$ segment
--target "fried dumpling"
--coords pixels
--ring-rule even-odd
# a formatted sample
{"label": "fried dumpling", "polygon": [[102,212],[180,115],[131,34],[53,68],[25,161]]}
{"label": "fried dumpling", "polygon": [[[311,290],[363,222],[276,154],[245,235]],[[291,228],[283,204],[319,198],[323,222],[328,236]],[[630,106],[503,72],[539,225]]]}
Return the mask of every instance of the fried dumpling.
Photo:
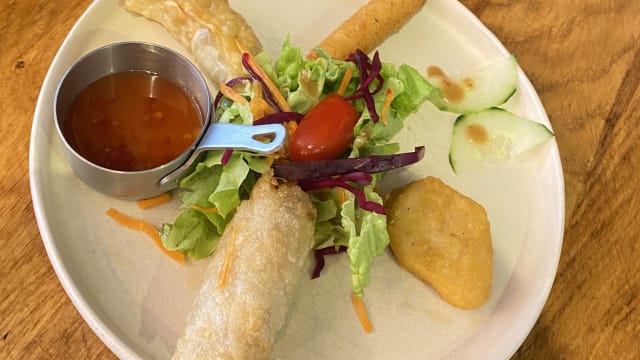
{"label": "fried dumpling", "polygon": [[124,0],[124,8],[159,23],[170,33],[191,51],[196,62],[215,84],[227,81],[232,78],[245,74],[241,61],[241,53],[236,44],[237,40],[254,55],[262,50],[262,45],[250,26],[242,16],[232,9],[227,0]]}

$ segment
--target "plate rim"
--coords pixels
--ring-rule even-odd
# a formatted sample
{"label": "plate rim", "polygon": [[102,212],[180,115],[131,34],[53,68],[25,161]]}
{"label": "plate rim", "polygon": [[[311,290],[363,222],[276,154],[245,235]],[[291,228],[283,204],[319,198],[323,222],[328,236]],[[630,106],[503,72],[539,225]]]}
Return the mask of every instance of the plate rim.
{"label": "plate rim", "polygon": [[52,80],[55,70],[55,66],[74,35],[83,24],[85,20],[103,0],[94,0],[76,21],[67,34],[57,51],[48,69],[44,79],[37,99],[32,122],[29,147],[29,179],[32,204],[37,224],[44,246],[52,267],[65,292],[78,312],[91,329],[104,344],[119,358],[142,359],[132,348],[113,332],[111,328],[89,304],[71,277],[67,267],[63,262],[53,237],[47,215],[45,214],[42,193],[37,174],[38,170],[35,166],[37,158],[37,148],[38,127],[46,98],[52,94],[49,90],[55,90]]}
{"label": "plate rim", "polygon": [[[44,246],[52,266],[64,290],[83,319],[103,343],[119,358],[142,359],[137,348],[133,348],[125,341],[115,334],[108,322],[93,309],[72,278],[67,267],[63,262],[46,214],[40,179],[36,165],[38,157],[37,150],[38,124],[42,122],[44,107],[55,87],[52,81],[56,65],[74,35],[103,0],[94,0],[77,20],[64,39],[52,61],[45,77],[37,100],[32,122],[29,150],[29,177],[32,203],[36,220]],[[558,228],[553,232],[558,237],[552,258],[547,264],[547,276],[542,287],[535,293],[539,295],[535,303],[535,310],[527,313],[526,325],[519,328],[517,342],[511,342],[511,346],[495,349],[494,355],[501,358],[509,358],[518,350],[535,325],[548,298],[556,277],[564,238],[565,224],[565,185],[561,161],[556,140],[554,138],[551,155],[554,159],[554,174],[559,186],[554,188],[558,201],[559,210]],[[510,53],[504,45],[497,37],[481,20],[459,1],[455,0],[446,3],[483,31],[483,35],[502,53],[506,55]],[[534,101],[532,106],[543,123],[553,130],[547,114],[537,92],[523,70],[518,66],[518,76],[519,86],[524,86]]]}

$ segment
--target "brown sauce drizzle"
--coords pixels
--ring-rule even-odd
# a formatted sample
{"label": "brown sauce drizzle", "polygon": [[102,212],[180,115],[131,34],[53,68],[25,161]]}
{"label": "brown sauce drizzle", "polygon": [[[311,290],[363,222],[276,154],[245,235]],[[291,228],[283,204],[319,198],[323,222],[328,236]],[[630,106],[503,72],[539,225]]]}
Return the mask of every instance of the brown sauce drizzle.
{"label": "brown sauce drizzle", "polygon": [[472,78],[465,78],[460,81],[458,81],[450,77],[438,66],[428,66],[426,72],[428,77],[437,79],[438,81],[437,86],[443,90],[445,99],[451,103],[456,103],[461,102],[464,98],[465,92],[473,88],[475,84]]}
{"label": "brown sauce drizzle", "polygon": [[466,128],[466,132],[467,138],[471,141],[475,143],[482,144],[487,142],[489,138],[488,132],[482,125],[478,124],[469,124]]}

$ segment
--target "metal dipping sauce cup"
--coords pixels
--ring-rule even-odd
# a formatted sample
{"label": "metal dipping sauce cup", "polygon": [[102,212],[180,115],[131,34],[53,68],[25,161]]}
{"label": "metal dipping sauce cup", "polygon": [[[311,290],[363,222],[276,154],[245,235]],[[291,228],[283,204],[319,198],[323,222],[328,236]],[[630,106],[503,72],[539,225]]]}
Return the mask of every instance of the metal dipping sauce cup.
{"label": "metal dipping sauce cup", "polygon": [[[69,68],[63,77],[55,94],[54,104],[54,116],[57,132],[63,144],[65,157],[76,175],[89,186],[100,192],[112,197],[130,200],[136,200],[152,197],[177,187],[181,178],[197,160],[202,151],[216,149],[238,149],[264,154],[272,153],[280,149],[284,144],[286,133],[284,126],[277,124],[252,126],[224,123],[217,123],[212,120],[211,97],[206,81],[195,65],[181,55],[163,46],[141,42],[122,42],[108,45],[97,49],[85,55]],[[79,93],[96,80],[108,75],[128,71],[144,71],[158,75],[172,81],[182,87],[193,97],[201,115],[202,130],[192,145],[174,159],[157,167],[140,171],[122,171],[110,169],[92,163],[76,152],[68,142],[62,129],[62,123],[72,103]],[[257,139],[271,139],[266,142]]]}

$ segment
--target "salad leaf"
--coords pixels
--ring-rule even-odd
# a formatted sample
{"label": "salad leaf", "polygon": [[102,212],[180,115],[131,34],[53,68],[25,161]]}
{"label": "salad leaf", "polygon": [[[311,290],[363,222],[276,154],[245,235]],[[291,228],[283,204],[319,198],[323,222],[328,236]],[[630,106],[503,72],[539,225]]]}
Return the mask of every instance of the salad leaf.
{"label": "salad leaf", "polygon": [[222,171],[221,167],[215,167],[208,165],[204,161],[197,164],[195,170],[186,177],[181,180],[180,187],[188,191],[182,192],[182,198],[183,204],[187,206],[194,205],[199,207],[208,208],[213,206],[208,199],[211,193],[215,191]]}
{"label": "salad leaf", "polygon": [[255,183],[255,173],[261,173],[269,169],[271,161],[264,156],[241,151],[234,151],[228,162],[223,166],[221,162],[223,151],[209,151],[203,159],[197,164],[192,172],[181,180],[180,184],[183,206],[183,210],[176,218],[172,224],[164,224],[161,229],[161,236],[164,246],[168,249],[181,251],[187,256],[197,259],[210,255],[215,249],[220,237],[242,199],[248,197]]}
{"label": "salad leaf", "polygon": [[398,80],[403,83],[405,87],[405,91],[397,96],[393,101],[392,106],[397,112],[398,116],[404,117],[418,110],[422,103],[433,95],[433,93],[440,93],[443,91],[428,82],[416,69],[410,66],[404,64],[399,66],[397,76]]}
{"label": "salad leaf", "polygon": [[[349,236],[347,253],[350,259],[351,279],[351,284],[353,292],[361,298],[364,294],[364,288],[371,282],[370,271],[374,258],[383,254],[384,250],[389,244],[389,235],[387,231],[387,225],[386,216],[378,213],[363,210],[357,207],[355,202],[355,198],[353,197],[343,204],[341,213],[342,217],[342,223]],[[382,200],[378,194],[373,190],[373,185],[369,185],[365,187],[365,193],[368,200],[372,200],[381,204]]]}
{"label": "salad leaf", "polygon": [[225,218],[235,210],[240,203],[240,186],[247,176],[250,169],[248,165],[238,152],[234,152],[224,167],[217,186],[214,192],[210,194],[208,200],[218,209],[218,213]]}
{"label": "salad leaf", "polygon": [[332,189],[328,190],[316,191],[309,192],[310,198],[317,212],[315,232],[315,248],[320,248],[335,245],[333,244],[344,245],[348,245],[348,235],[345,231],[340,221],[340,206],[337,194],[337,189]]}
{"label": "salad leaf", "polygon": [[[220,110],[219,108],[218,113],[217,121],[223,123],[234,123],[238,124],[249,125],[253,124],[254,119],[249,107],[235,102],[232,102],[226,99],[221,102]],[[239,91],[240,95],[244,95],[244,93]]]}
{"label": "salad leaf", "polygon": [[210,255],[216,247],[220,237],[212,223],[207,220],[205,215],[195,210],[189,210],[178,215],[173,224],[164,224],[161,230],[161,238],[165,247],[170,250],[177,250],[195,259],[199,259]]}
{"label": "salad leaf", "polygon": [[[354,63],[330,58],[326,53],[322,56],[312,60],[304,58],[299,47],[293,47],[288,37],[282,45],[280,55],[273,64],[271,58],[263,53],[257,55],[256,59],[267,73],[275,80],[290,106],[292,111],[306,113],[311,107],[319,102],[324,96],[338,88],[347,68],[355,69]],[[355,80],[350,89],[356,89]]]}

